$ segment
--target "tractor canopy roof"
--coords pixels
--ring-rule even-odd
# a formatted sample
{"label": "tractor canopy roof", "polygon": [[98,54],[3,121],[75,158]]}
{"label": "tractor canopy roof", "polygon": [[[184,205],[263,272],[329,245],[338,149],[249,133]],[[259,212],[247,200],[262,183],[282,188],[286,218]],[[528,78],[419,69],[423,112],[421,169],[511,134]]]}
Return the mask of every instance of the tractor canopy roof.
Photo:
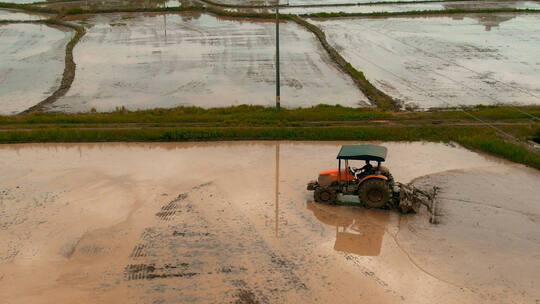
{"label": "tractor canopy roof", "polygon": [[337,156],[337,159],[345,159],[360,160],[377,161],[384,162],[387,154],[387,148],[383,146],[366,144],[364,145],[346,145],[342,146],[340,151]]}

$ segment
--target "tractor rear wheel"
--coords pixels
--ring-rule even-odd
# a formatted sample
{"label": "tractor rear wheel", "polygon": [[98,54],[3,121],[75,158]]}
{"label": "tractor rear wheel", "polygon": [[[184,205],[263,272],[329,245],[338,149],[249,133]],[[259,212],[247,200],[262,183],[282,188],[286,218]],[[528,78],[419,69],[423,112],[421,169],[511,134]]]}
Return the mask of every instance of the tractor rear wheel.
{"label": "tractor rear wheel", "polygon": [[388,185],[385,181],[380,179],[372,178],[362,183],[359,189],[359,195],[360,201],[370,208],[381,208],[385,206],[388,202],[390,197],[390,190]]}
{"label": "tractor rear wheel", "polygon": [[337,195],[336,191],[323,187],[318,187],[314,192],[314,200],[317,202],[324,203],[328,204],[335,203],[337,199]]}

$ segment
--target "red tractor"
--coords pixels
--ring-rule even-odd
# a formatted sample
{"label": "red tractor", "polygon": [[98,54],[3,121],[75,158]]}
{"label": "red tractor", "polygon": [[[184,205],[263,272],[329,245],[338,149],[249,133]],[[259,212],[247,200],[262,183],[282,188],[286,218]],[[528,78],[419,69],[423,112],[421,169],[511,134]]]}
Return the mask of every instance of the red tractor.
{"label": "red tractor", "polygon": [[[399,190],[394,194],[394,181],[392,176],[387,168],[380,165],[385,161],[387,153],[386,147],[377,145],[348,145],[342,146],[340,151],[337,156],[338,162],[338,169],[328,169],[321,171],[317,181],[313,181],[308,184],[307,189],[314,191],[314,199],[316,202],[329,203],[333,203],[337,202],[338,194],[347,195],[357,195],[362,203],[367,207],[374,208],[381,208],[387,206],[392,198],[399,197]],[[361,168],[356,168],[351,166],[350,161],[363,161],[365,162]],[[342,159],[344,162],[344,167],[342,167]],[[377,163],[373,166],[371,162]]]}

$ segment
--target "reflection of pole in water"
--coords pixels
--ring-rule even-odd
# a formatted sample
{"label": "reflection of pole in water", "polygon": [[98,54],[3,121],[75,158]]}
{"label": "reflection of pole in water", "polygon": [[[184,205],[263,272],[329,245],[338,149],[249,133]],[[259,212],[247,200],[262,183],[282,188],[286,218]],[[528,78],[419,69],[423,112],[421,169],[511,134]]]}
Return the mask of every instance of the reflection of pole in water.
{"label": "reflection of pole in water", "polygon": [[162,15],[164,16],[164,28],[165,42],[166,42],[167,35],[166,28],[166,14]]}
{"label": "reflection of pole in water", "polygon": [[279,226],[278,228],[279,216],[279,155],[280,143],[276,141],[276,177],[275,184],[276,188],[275,193],[275,233],[276,237],[278,236],[278,232]]}

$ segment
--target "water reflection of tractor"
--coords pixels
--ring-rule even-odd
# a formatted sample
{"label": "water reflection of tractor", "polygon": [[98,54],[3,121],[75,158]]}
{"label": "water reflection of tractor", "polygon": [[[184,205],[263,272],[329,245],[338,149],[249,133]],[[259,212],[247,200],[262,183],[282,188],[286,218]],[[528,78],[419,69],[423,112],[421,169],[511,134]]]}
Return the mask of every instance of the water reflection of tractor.
{"label": "water reflection of tractor", "polygon": [[311,201],[306,202],[307,209],[311,210],[317,219],[323,223],[329,225],[336,227],[336,240],[334,246],[335,251],[336,250],[366,256],[376,256],[380,254],[385,228],[389,219],[389,213],[382,210],[370,209],[346,208],[321,204],[317,204]]}
{"label": "water reflection of tractor", "polygon": [[[392,175],[387,168],[380,164],[386,160],[387,150],[385,146],[366,144],[364,145],[343,145],[337,156],[338,162],[338,168],[324,170],[319,173],[318,180],[308,183],[307,189],[314,191],[314,198],[315,202],[331,204],[338,202],[338,194],[358,196],[361,203],[368,208],[399,207],[402,212],[416,210],[421,203],[429,207],[427,200],[433,201],[434,195],[427,193],[412,186],[394,182]],[[358,168],[352,166],[355,161],[361,161],[363,166]]]}

